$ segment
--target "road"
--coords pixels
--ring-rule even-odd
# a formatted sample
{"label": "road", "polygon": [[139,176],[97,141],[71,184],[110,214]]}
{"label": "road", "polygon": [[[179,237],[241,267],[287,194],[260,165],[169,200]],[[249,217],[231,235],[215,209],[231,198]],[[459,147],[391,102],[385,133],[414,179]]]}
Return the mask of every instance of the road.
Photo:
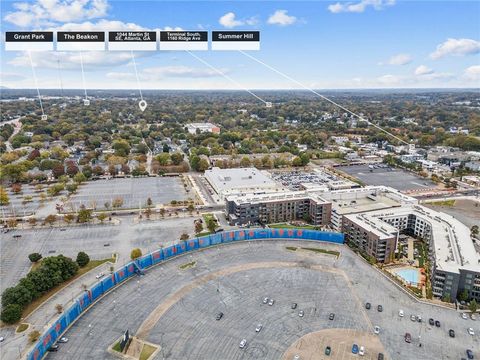
{"label": "road", "polygon": [[7,152],[12,151],[14,150],[11,144],[11,140],[14,136],[20,132],[22,125],[21,120],[20,122],[21,118],[22,117],[7,121],[1,123],[0,126],[2,126],[6,124],[13,124],[14,126],[14,130],[12,134],[9,139],[5,142]]}

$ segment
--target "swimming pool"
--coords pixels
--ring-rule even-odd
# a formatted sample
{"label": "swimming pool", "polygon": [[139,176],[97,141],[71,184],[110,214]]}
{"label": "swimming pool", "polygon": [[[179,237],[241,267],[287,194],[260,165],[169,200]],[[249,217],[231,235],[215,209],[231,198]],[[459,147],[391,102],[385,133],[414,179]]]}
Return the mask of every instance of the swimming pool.
{"label": "swimming pool", "polygon": [[419,280],[419,271],[416,269],[412,269],[404,268],[402,269],[397,269],[393,270],[394,273],[399,276],[404,280],[409,283],[413,283],[418,284]]}

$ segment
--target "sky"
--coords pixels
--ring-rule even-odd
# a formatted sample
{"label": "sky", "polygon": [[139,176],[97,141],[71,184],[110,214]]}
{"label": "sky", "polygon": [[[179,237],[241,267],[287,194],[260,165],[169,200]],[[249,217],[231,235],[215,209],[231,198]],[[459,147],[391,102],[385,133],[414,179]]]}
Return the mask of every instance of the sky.
{"label": "sky", "polygon": [[[480,88],[480,1],[412,1],[390,0],[316,1],[196,1],[58,0],[14,1],[2,0],[0,12],[2,31],[0,85],[11,88],[35,88],[35,82],[28,52],[5,51],[4,31],[73,30],[117,31],[122,30],[260,30],[261,50],[247,53],[267,65],[262,64],[237,51],[199,51],[194,53],[202,62],[186,52],[177,51],[134,52],[138,75],[137,83],[131,53],[110,51],[94,52],[30,52],[39,88],[108,89],[270,89],[296,89],[303,87],[323,89],[402,88]],[[289,76],[294,82],[274,72],[271,68]],[[84,66],[84,81],[81,70],[81,58]]]}

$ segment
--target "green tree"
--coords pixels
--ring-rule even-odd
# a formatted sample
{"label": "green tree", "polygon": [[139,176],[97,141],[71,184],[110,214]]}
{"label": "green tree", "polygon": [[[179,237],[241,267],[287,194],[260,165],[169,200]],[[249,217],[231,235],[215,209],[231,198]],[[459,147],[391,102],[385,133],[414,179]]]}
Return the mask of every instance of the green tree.
{"label": "green tree", "polygon": [[209,165],[208,160],[203,157],[200,159],[198,163],[198,169],[196,169],[200,172],[202,172],[208,169],[209,167]]}
{"label": "green tree", "polygon": [[4,306],[2,310],[0,315],[0,319],[5,323],[8,324],[12,324],[16,323],[20,320],[22,315],[22,311],[23,311],[21,306],[17,304],[9,304],[5,306]]}
{"label": "green tree", "polygon": [[182,163],[184,156],[182,153],[178,152],[175,152],[171,154],[171,160],[174,165],[178,165]]}
{"label": "green tree", "polygon": [[213,217],[209,217],[207,220],[206,224],[207,228],[210,232],[214,232],[217,226],[217,224]]}
{"label": "green tree", "polygon": [[29,260],[33,263],[35,263],[39,261],[42,257],[42,255],[38,253],[32,253],[28,255]]}
{"label": "green tree", "polygon": [[83,208],[78,211],[78,222],[83,223],[91,221],[92,217],[92,210],[90,209]]}
{"label": "green tree", "polygon": [[81,267],[85,267],[90,261],[89,255],[84,252],[80,252],[77,254],[76,263]]}
{"label": "green tree", "polygon": [[2,186],[0,186],[0,205],[2,206],[7,205],[10,203],[8,193],[4,187]]}
{"label": "green tree", "polygon": [[15,304],[19,305],[23,308],[32,301],[32,291],[22,284],[18,284],[14,287],[6,288],[2,295],[2,303],[3,307],[9,304]]}
{"label": "green tree", "polygon": [[182,233],[180,237],[181,242],[182,241],[185,241],[189,239],[189,235],[186,233]]}
{"label": "green tree", "polygon": [[132,260],[134,260],[142,256],[142,252],[141,249],[137,248],[136,248],[131,251],[131,255],[130,256]]}
{"label": "green tree", "polygon": [[83,173],[79,172],[74,175],[73,179],[75,183],[80,184],[86,181],[87,178],[86,177]]}
{"label": "green tree", "polygon": [[108,215],[102,212],[103,213],[99,213],[97,216],[97,218],[102,224],[103,222],[108,216]]}
{"label": "green tree", "polygon": [[161,166],[165,166],[169,164],[170,160],[170,156],[168,152],[164,152],[160,154],[159,154],[156,158],[159,163]]}
{"label": "green tree", "polygon": [[469,306],[469,310],[473,313],[475,313],[477,311],[478,305],[476,300],[474,298],[471,302],[470,300]]}
{"label": "green tree", "polygon": [[125,157],[129,154],[131,149],[130,145],[127,140],[121,139],[119,140],[114,140],[112,144],[112,147],[115,151],[115,155]]}

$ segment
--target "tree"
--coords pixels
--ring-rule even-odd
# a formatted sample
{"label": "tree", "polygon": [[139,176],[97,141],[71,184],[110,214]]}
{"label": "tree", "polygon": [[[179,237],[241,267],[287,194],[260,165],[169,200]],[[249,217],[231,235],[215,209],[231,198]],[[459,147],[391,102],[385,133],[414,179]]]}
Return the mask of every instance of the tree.
{"label": "tree", "polygon": [[11,188],[13,193],[17,194],[21,192],[22,190],[22,185],[19,183],[15,183],[13,184],[12,184]]}
{"label": "tree", "polygon": [[150,207],[152,206],[153,202],[151,198],[149,197],[147,200],[147,206]]}
{"label": "tree", "polygon": [[207,170],[209,167],[209,165],[208,160],[203,157],[199,159],[197,170],[200,172]]}
{"label": "tree", "polygon": [[65,216],[64,214],[63,220],[68,224],[70,224],[74,219],[74,215],[72,214],[66,214]]}
{"label": "tree", "polygon": [[46,217],[45,216],[44,222],[45,224],[49,224],[51,226],[54,224],[57,219],[56,215],[52,214],[51,214]]}
{"label": "tree", "polygon": [[103,222],[108,216],[108,215],[102,212],[103,213],[99,213],[97,216],[97,218],[102,224]]}
{"label": "tree", "polygon": [[207,228],[210,232],[214,232],[217,226],[216,222],[213,217],[209,217],[207,220],[206,224]]}
{"label": "tree", "polygon": [[477,225],[473,225],[470,230],[471,230],[471,236],[472,234],[475,238],[479,233],[479,226]]}
{"label": "tree", "polygon": [[202,232],[203,230],[203,224],[199,221],[195,221],[195,233],[198,234]]}
{"label": "tree", "polygon": [[89,255],[84,252],[80,252],[77,254],[76,263],[81,267],[85,267],[90,261]]}
{"label": "tree", "polygon": [[178,165],[182,163],[184,156],[182,153],[178,152],[173,152],[175,153],[171,154],[171,160],[174,165]]}
{"label": "tree", "polygon": [[61,304],[57,304],[56,303],[55,308],[57,312],[57,314],[61,314],[63,311],[63,306]]}
{"label": "tree", "polygon": [[9,304],[17,304],[23,308],[32,301],[33,297],[33,292],[28,288],[24,285],[19,283],[14,287],[6,288],[2,295],[2,303],[3,307]]}
{"label": "tree", "polygon": [[8,194],[6,190],[3,186],[0,186],[0,205],[8,205],[10,203]]}
{"label": "tree", "polygon": [[190,203],[187,208],[187,210],[188,210],[190,214],[194,211],[195,208],[193,204]]}
{"label": "tree", "polygon": [[[71,194],[75,193],[77,191],[78,187],[77,183],[71,183],[66,185],[66,190]],[[80,172],[79,174],[81,174]]]}
{"label": "tree", "polygon": [[2,321],[7,324],[13,324],[17,322],[21,319],[22,312],[22,308],[20,305],[16,304],[9,304],[5,306],[4,306],[1,312],[0,317],[1,321]]}
{"label": "tree", "polygon": [[241,159],[240,163],[240,167],[247,167],[251,166],[251,162],[249,158],[246,156],[245,156]]}
{"label": "tree", "polygon": [[471,302],[470,300],[469,306],[469,310],[473,313],[475,313],[477,311],[478,305],[476,300],[474,298]]}
{"label": "tree", "polygon": [[80,184],[86,181],[87,178],[86,177],[84,174],[79,172],[78,174],[77,172],[73,178],[74,182],[78,184]]}
{"label": "tree", "polygon": [[92,217],[92,210],[90,209],[83,208],[78,211],[78,222],[83,223],[91,221]]}
{"label": "tree", "polygon": [[28,255],[29,260],[33,263],[35,263],[39,261],[42,257],[43,256],[39,253],[32,253]]}
{"label": "tree", "polygon": [[181,237],[180,235],[180,240],[183,241],[185,241],[189,239],[189,235],[186,233],[182,233]]}
{"label": "tree", "polygon": [[123,198],[119,197],[115,197],[117,198],[113,199],[112,203],[112,207],[115,208],[119,208],[123,206]]}
{"label": "tree", "polygon": [[142,252],[141,249],[137,248],[136,248],[131,251],[131,255],[130,256],[132,260],[134,260],[142,256]]}
{"label": "tree", "polygon": [[162,218],[166,215],[165,214],[166,210],[163,208],[160,209],[160,214]]}
{"label": "tree", "polygon": [[170,160],[170,156],[168,152],[164,152],[160,154],[156,157],[156,159],[161,166],[165,166],[169,164]]}
{"label": "tree", "polygon": [[31,226],[35,226],[37,221],[38,220],[34,217],[30,217],[28,220],[28,222]]}
{"label": "tree", "polygon": [[112,147],[115,151],[115,155],[125,157],[130,153],[130,149],[131,149],[130,145],[127,140],[121,139],[119,140],[114,140],[112,144]]}
{"label": "tree", "polygon": [[38,330],[33,330],[35,331],[30,332],[28,337],[31,344],[35,342],[39,339],[41,334]]}

